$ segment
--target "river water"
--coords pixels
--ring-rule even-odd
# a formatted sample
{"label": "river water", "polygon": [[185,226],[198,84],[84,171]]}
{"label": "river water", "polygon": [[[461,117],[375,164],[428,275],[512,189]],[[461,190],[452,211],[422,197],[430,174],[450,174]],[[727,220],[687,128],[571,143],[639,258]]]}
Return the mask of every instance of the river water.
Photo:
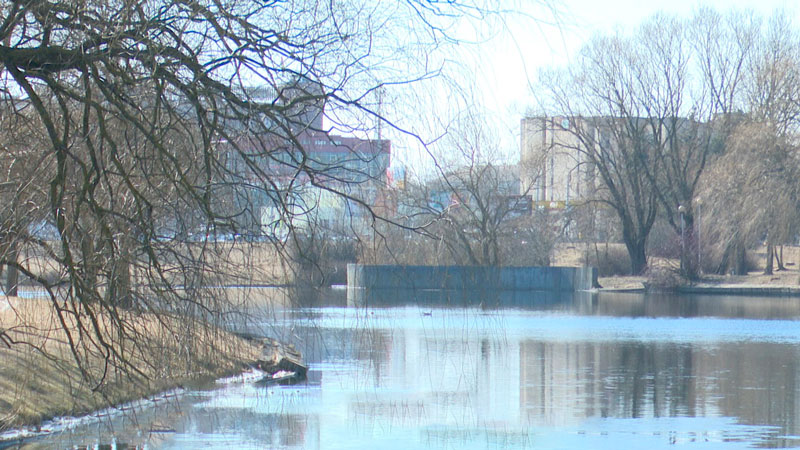
{"label": "river water", "polygon": [[540,293],[518,293],[511,299],[456,306],[457,301],[398,306],[345,307],[338,299],[331,305],[272,312],[262,323],[250,322],[249,329],[297,342],[310,368],[307,381],[293,386],[264,386],[244,381],[195,387],[178,396],[118,417],[26,443],[22,448],[146,448],[185,449],[301,448],[464,449],[527,448],[547,449],[692,448],[776,448],[800,446],[800,299],[787,298],[646,296],[635,294],[609,294],[556,297]]}

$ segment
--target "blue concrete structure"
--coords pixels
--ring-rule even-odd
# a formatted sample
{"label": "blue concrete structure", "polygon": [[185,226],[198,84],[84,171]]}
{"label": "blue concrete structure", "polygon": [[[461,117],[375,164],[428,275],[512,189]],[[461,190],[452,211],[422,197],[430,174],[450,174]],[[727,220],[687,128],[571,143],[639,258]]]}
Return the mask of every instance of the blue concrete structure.
{"label": "blue concrete structure", "polygon": [[439,291],[447,293],[467,293],[466,298],[489,298],[503,292],[543,291],[562,294],[591,290],[595,286],[597,278],[597,269],[592,267],[494,267],[472,266],[418,266],[349,264],[347,268],[348,292],[348,304],[364,304],[366,300],[376,298],[396,298],[399,292],[408,297],[430,297],[430,291]]}

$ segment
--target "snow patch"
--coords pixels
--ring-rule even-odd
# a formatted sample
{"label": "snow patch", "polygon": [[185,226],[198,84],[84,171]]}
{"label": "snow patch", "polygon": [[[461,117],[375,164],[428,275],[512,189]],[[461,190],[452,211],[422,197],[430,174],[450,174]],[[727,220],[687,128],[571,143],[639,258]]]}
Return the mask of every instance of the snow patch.
{"label": "snow patch", "polygon": [[265,377],[268,373],[255,368],[251,368],[250,370],[243,372],[239,374],[228,377],[223,378],[216,380],[216,384],[223,385],[233,384],[240,383],[246,383],[258,381]]}
{"label": "snow patch", "polygon": [[[0,433],[0,443],[18,441],[39,437],[49,434],[65,432],[83,426],[90,425],[117,417],[134,410],[151,407],[160,402],[172,399],[176,399],[188,391],[183,388],[176,388],[157,395],[115,406],[102,409],[86,415],[78,417],[66,416],[58,417],[45,421],[40,426],[29,426],[10,430]],[[263,378],[267,373],[257,369],[251,369],[240,374],[215,380],[217,384],[247,383],[257,381]]]}

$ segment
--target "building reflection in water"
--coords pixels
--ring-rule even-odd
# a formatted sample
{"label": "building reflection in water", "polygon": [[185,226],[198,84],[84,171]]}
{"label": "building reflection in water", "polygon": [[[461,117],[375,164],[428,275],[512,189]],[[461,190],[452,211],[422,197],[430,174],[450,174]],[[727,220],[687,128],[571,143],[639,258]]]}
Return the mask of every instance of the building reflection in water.
{"label": "building reflection in water", "polygon": [[[409,401],[376,399],[372,402],[363,398],[351,405],[351,416],[364,421],[386,421],[404,426],[409,422],[451,424],[444,428],[427,428],[426,435],[432,439],[458,435],[468,440],[476,424],[491,430],[504,429],[518,434],[528,427],[578,426],[589,418],[650,419],[681,417],[729,417],[743,425],[778,427],[769,445],[784,446],[798,442],[778,437],[800,435],[796,420],[800,407],[798,400],[798,348],[797,342],[733,340],[726,338],[716,342],[714,335],[699,342],[672,340],[670,335],[640,340],[627,335],[608,340],[524,335],[524,331],[503,332],[501,323],[491,324],[474,312],[458,319],[466,322],[445,327],[446,331],[410,329],[394,330],[365,341],[358,357],[372,366],[376,384],[395,390],[399,386],[411,392]],[[662,325],[681,327],[683,318],[713,317],[725,326],[737,327],[738,322],[724,319],[757,319],[768,329],[772,319],[800,316],[800,302],[793,299],[763,299],[696,297],[692,298],[624,296],[579,298],[570,305],[572,315],[598,317],[606,322],[616,317],[654,319]],[[563,303],[544,304],[547,311],[563,311]]]}
{"label": "building reflection in water", "polygon": [[528,422],[538,425],[569,425],[590,417],[614,417],[625,418],[695,416],[698,402],[703,403],[703,398],[698,399],[697,377],[693,373],[693,353],[691,347],[682,345],[627,342],[603,343],[559,343],[525,340],[520,343],[520,402],[523,416]]}
{"label": "building reflection in water", "polygon": [[[496,298],[497,308],[453,307],[432,302],[420,307],[354,309],[350,308],[322,308],[305,311],[309,319],[295,318],[287,324],[311,366],[307,385],[290,388],[238,385],[197,393],[181,401],[181,416],[172,413],[174,434],[148,438],[156,447],[165,442],[176,448],[188,448],[214,438],[264,447],[297,448],[324,448],[333,443],[346,447],[465,447],[480,442],[491,448],[540,447],[553,430],[570,430],[567,436],[574,438],[589,429],[603,433],[612,428],[617,444],[628,435],[624,428],[634,425],[645,432],[635,436],[639,441],[663,432],[666,444],[679,441],[680,418],[691,418],[691,429],[682,435],[688,439],[736,440],[757,446],[780,447],[800,444],[791,436],[798,436],[800,338],[792,321],[775,319],[800,317],[800,299],[703,298],[584,295],[566,299],[515,295]],[[101,432],[90,430],[69,445],[96,441]],[[118,442],[139,443],[133,431]],[[719,428],[697,431],[697,422]]]}
{"label": "building reflection in water", "polygon": [[780,427],[783,435],[797,436],[800,432],[797,422],[800,405],[798,401],[798,361],[800,350],[796,344],[733,342],[708,346],[631,342],[593,343],[572,343],[525,340],[519,344],[520,406],[524,420],[533,425],[555,426],[572,425],[593,417],[642,418],[713,416],[734,417],[741,424]]}

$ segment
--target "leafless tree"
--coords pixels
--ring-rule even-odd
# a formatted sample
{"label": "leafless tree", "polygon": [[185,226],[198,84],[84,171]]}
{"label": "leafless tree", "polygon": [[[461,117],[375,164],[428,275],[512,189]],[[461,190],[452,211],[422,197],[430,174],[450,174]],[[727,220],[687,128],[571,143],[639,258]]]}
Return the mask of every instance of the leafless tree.
{"label": "leafless tree", "polygon": [[800,114],[800,67],[797,62],[800,55],[800,40],[795,30],[784,14],[776,13],[757,34],[753,44],[755,50],[747,65],[747,76],[743,78],[746,112],[736,117],[736,125],[728,141],[725,155],[714,161],[714,171],[704,180],[709,201],[703,201],[714,216],[714,226],[708,232],[721,236],[715,241],[723,244],[722,268],[740,273],[744,270],[741,264],[730,264],[743,261],[745,248],[765,242],[767,250],[764,272],[770,275],[773,271],[776,245],[794,240],[798,230],[797,201],[799,194],[796,184],[798,161],[797,133]]}
{"label": "leafless tree", "polygon": [[[403,133],[377,106],[376,93],[435,75],[439,67],[427,67],[423,57],[385,46],[380,33],[415,30],[409,24],[420,24],[427,41],[408,44],[416,50],[445,40],[446,26],[462,15],[482,15],[480,6],[408,0],[374,6],[366,2],[268,1],[94,1],[63,2],[35,0],[5,2],[0,9],[0,110],[3,124],[25,139],[4,143],[2,169],[11,209],[3,215],[1,267],[16,270],[45,290],[83,375],[100,389],[114,371],[141,373],[122,342],[144,343],[146,337],[130,324],[136,314],[180,315],[220,322],[231,307],[212,287],[248,276],[241,248],[219,241],[251,231],[245,224],[260,223],[261,210],[248,200],[256,196],[278,212],[279,220],[291,225],[293,217],[310,213],[292,202],[298,185],[311,185],[344,198],[370,211],[371,205],[347,185],[380,177],[353,164],[316,160],[308,142],[308,135],[323,139],[334,129],[366,137],[375,122]],[[17,255],[20,247],[55,266],[56,277],[48,277]],[[33,222],[44,222],[55,228],[56,240],[46,240],[26,232]],[[179,340],[184,326],[165,319],[161,321]],[[354,151],[348,156],[357,163],[371,157]],[[99,368],[89,363],[89,355],[99,355],[103,363]]]}
{"label": "leafless tree", "polygon": [[[0,195],[2,202],[0,233],[2,246],[0,253],[4,259],[19,263],[21,250],[25,242],[34,238],[30,232],[41,225],[47,215],[43,207],[47,186],[38,175],[42,172],[42,166],[45,162],[43,156],[34,150],[40,136],[33,136],[26,132],[25,116],[3,115],[2,129],[5,130],[0,149],[0,158],[4,171],[0,185]],[[6,295],[16,296],[19,282],[19,274],[16,264],[9,264],[7,268],[6,281],[4,288]],[[1,273],[6,266],[0,266]]]}
{"label": "leafless tree", "polygon": [[[743,87],[749,60],[753,58],[760,22],[754,15],[734,12],[723,15],[708,9],[702,9],[684,25],[677,23],[665,29],[662,21],[654,22],[649,34],[655,40],[644,44],[654,50],[651,59],[655,67],[664,66],[663,70],[654,69],[655,78],[651,81],[659,93],[654,102],[655,110],[660,112],[647,116],[660,144],[656,146],[654,154],[658,161],[650,175],[658,187],[657,191],[665,217],[676,233],[681,236],[681,267],[684,276],[694,280],[699,274],[695,218],[699,184],[709,158],[724,151],[725,142],[737,120],[736,112],[743,107]],[[669,45],[658,45],[665,41]]]}
{"label": "leafless tree", "polygon": [[630,256],[632,273],[639,274],[647,267],[646,250],[647,236],[655,221],[658,209],[657,193],[652,179],[647,176],[656,160],[644,156],[652,152],[653,136],[643,118],[646,106],[639,103],[633,91],[641,87],[637,80],[641,78],[639,59],[633,50],[631,42],[618,37],[597,37],[584,47],[578,59],[569,69],[542,74],[543,86],[553,102],[553,108],[568,117],[564,129],[574,137],[559,144],[584,155],[588,164],[592,165],[599,180],[597,200],[608,205],[619,217],[622,228],[622,237]]}
{"label": "leafless tree", "polygon": [[[598,37],[585,47],[579,59],[558,78],[548,74],[546,84],[559,114],[581,117],[574,131],[580,143],[578,150],[584,152],[597,168],[607,194],[603,199],[615,209],[621,220],[624,240],[630,251],[634,273],[641,271],[646,265],[645,250],[647,237],[659,210],[681,239],[681,265],[684,276],[693,279],[698,275],[695,229],[695,210],[699,183],[709,158],[724,151],[726,139],[736,121],[736,112],[744,108],[744,86],[750,60],[754,57],[761,22],[751,14],[732,13],[724,15],[703,8],[690,21],[660,14],[646,21],[634,34],[627,36]],[[595,136],[608,136],[604,141]]]}
{"label": "leafless tree", "polygon": [[745,250],[767,242],[767,251],[764,273],[772,274],[775,256],[774,245],[789,242],[797,235],[800,218],[797,213],[800,196],[795,182],[800,164],[797,145],[786,141],[773,128],[760,123],[746,123],[737,127],[730,139],[729,148],[725,155],[714,162],[704,189],[704,207],[709,215],[709,226],[704,227],[704,235],[715,244],[709,247],[718,254],[711,256],[719,263],[718,271],[746,273]]}
{"label": "leafless tree", "polygon": [[533,209],[530,194],[533,184],[523,185],[519,167],[502,163],[499,149],[481,119],[474,114],[468,114],[441,140],[442,155],[437,156],[438,172],[435,177],[422,183],[412,192],[398,198],[399,206],[421,226],[428,239],[445,249],[449,263],[475,265],[548,265],[553,238],[546,214],[538,214]]}

